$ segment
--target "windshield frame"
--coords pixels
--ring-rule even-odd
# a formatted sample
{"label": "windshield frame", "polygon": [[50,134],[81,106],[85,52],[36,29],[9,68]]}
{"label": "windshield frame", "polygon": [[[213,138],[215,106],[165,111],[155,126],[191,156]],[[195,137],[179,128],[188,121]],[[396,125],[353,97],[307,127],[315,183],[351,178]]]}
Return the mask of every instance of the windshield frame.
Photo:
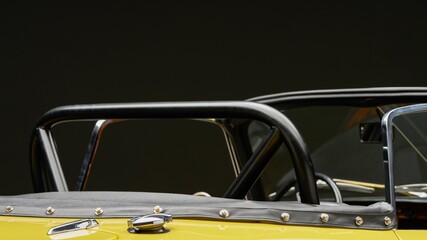
{"label": "windshield frame", "polygon": [[396,108],[386,113],[383,117],[381,122],[381,126],[383,145],[383,155],[386,179],[385,183],[386,197],[386,201],[396,208],[395,184],[394,167],[393,140],[394,133],[393,128],[393,121],[396,117],[404,115],[416,113],[427,112],[427,104],[417,104]]}

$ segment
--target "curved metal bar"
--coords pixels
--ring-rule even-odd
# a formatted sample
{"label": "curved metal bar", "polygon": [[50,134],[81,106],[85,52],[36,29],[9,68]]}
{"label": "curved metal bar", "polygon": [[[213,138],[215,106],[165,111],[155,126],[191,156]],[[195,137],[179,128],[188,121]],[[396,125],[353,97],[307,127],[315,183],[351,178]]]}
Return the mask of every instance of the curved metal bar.
{"label": "curved metal bar", "polygon": [[91,136],[85,156],[81,167],[79,176],[78,177],[75,189],[77,191],[82,191],[85,189],[87,182],[91,169],[97,150],[99,143],[99,141],[102,135],[103,131],[107,126],[111,124],[120,121],[112,120],[98,120],[95,124],[94,128],[93,128]]}
{"label": "curved metal bar", "polygon": [[232,163],[233,170],[236,178],[240,173],[241,169],[236,152],[236,151],[233,145],[232,139],[223,126],[219,125],[221,128],[221,129],[223,132],[228,150],[230,154],[230,158]]}
{"label": "curved metal bar", "polygon": [[[299,187],[295,185],[296,180],[294,172],[288,172],[290,173],[284,175],[279,181],[278,187],[279,186],[278,190],[272,194],[270,194],[270,200],[275,201],[280,201],[282,198],[286,193],[288,191],[293,187],[293,186],[297,188]],[[327,175],[322,173],[316,172],[315,173],[316,179],[319,179],[323,181],[330,187],[333,192],[335,199],[337,203],[343,203],[342,196],[340,191],[336,183]]]}
{"label": "curved metal bar", "polygon": [[319,179],[325,181],[326,183],[331,189],[333,191],[334,197],[337,203],[343,203],[342,196],[340,191],[337,185],[334,181],[335,180],[331,179],[328,175],[322,173],[316,172],[315,174],[317,179]]}
{"label": "curved metal bar", "polygon": [[[44,183],[45,187],[50,184],[53,185],[53,190],[63,192],[68,191],[68,187],[62,170],[57,152],[56,146],[53,138],[51,132],[41,128],[36,128],[33,134],[33,137],[37,138],[40,145],[39,153],[43,155],[47,161],[46,165],[45,172],[40,172],[39,177],[41,178],[36,181],[36,183]],[[41,179],[46,178],[46,174],[52,176],[51,181],[46,182]],[[37,144],[32,144],[32,147],[36,147]],[[31,156],[32,157],[36,156],[36,154],[32,154]],[[33,149],[32,153],[33,153],[37,150]],[[32,167],[32,171],[36,168]],[[41,166],[39,164],[37,166]]]}
{"label": "curved metal bar", "polygon": [[[290,120],[278,111],[273,108],[266,105],[252,102],[238,101],[219,101],[217,102],[177,102],[155,103],[130,103],[108,104],[78,105],[55,108],[47,112],[38,122],[36,128],[44,129],[49,132],[54,125],[62,122],[75,121],[105,119],[114,119],[118,120],[135,119],[173,118],[186,119],[209,118],[241,118],[257,120],[261,121],[271,126],[275,126],[279,129],[291,155],[299,186],[304,190],[301,193],[301,202],[306,203],[317,204],[319,203],[313,167],[307,147],[300,134]],[[42,140],[33,134],[31,147],[37,146],[36,142]],[[32,153],[31,166],[37,165],[37,156]],[[32,166],[33,176],[37,176],[37,169]],[[35,186],[37,191],[43,190],[41,186]],[[56,147],[51,150],[56,153]],[[44,182],[39,179],[34,182]],[[32,147],[31,152],[35,151]]]}
{"label": "curved metal bar", "polygon": [[385,188],[386,194],[386,201],[392,205],[396,209],[395,191],[394,172],[393,144],[393,120],[398,116],[410,113],[414,113],[427,112],[427,104],[418,104],[397,108],[392,110],[386,113],[383,118],[381,123],[382,127],[381,127],[383,143],[383,154],[384,164],[386,176]]}
{"label": "curved metal bar", "polygon": [[418,103],[427,101],[427,87],[381,87],[379,88],[365,88],[343,89],[337,89],[315,90],[305,91],[287,92],[256,97],[246,100],[266,104],[282,110],[298,107],[311,106],[352,106],[369,107],[397,103]]}

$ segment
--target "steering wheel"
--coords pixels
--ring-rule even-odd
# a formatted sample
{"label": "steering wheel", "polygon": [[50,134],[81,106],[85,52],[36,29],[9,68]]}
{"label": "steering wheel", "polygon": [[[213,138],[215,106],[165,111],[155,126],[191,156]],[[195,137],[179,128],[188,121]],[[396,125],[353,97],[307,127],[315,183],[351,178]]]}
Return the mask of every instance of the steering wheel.
{"label": "steering wheel", "polygon": [[[279,187],[278,189],[272,197],[271,200],[275,201],[279,201],[283,196],[291,187],[296,185],[296,180],[295,175],[293,171],[291,171],[282,178],[279,182]],[[324,181],[331,189],[334,195],[335,201],[338,203],[343,203],[342,196],[340,191],[337,185],[333,180],[332,178],[325,174],[316,172],[315,175],[316,179],[318,179]]]}

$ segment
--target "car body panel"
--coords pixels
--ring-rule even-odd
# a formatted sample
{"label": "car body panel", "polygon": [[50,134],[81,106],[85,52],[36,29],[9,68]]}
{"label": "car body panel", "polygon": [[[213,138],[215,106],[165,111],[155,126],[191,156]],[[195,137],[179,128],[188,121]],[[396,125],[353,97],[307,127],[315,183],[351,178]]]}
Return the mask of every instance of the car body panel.
{"label": "car body panel", "polygon": [[396,233],[400,240],[423,240],[427,238],[427,230],[395,230]]}
{"label": "car body panel", "polygon": [[166,225],[170,232],[156,234],[134,233],[127,232],[127,218],[97,219],[100,226],[95,228],[51,235],[46,235],[50,228],[76,220],[77,219],[57,218],[12,217],[0,217],[0,231],[4,239],[92,239],[96,240],[113,239],[173,239],[177,240],[182,239],[259,239],[328,239],[332,240],[357,239],[373,240],[376,239],[397,239],[392,229],[380,231],[359,229],[331,228],[296,226],[287,226],[276,224],[219,221],[197,220],[189,220],[177,219]]}
{"label": "car body panel", "polygon": [[2,239],[32,239],[36,240],[41,239],[89,239],[98,240],[96,239],[109,240],[118,239],[116,234],[106,231],[100,231],[96,229],[88,229],[64,233],[62,234],[48,235],[47,233],[50,228],[57,226],[64,223],[73,221],[69,219],[57,218],[45,218],[23,217],[0,217],[0,230]]}

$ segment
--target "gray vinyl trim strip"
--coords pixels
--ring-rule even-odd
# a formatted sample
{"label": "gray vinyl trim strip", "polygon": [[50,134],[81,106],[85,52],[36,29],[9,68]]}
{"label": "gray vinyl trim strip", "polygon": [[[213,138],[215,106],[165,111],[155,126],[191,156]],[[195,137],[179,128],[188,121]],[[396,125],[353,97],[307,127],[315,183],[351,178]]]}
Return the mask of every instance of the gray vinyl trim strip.
{"label": "gray vinyl trim strip", "polygon": [[[9,216],[80,218],[128,218],[153,213],[154,206],[160,206],[166,213],[171,214],[174,218],[191,219],[200,219],[229,221],[266,222],[279,224],[334,227],[372,229],[391,229],[395,227],[396,221],[391,204],[380,202],[367,206],[359,206],[331,203],[316,205],[304,204],[296,202],[266,202],[204,197],[178,194],[156,193],[121,192],[50,192],[12,196],[0,196],[0,206],[4,209],[8,206],[14,207],[12,212],[2,211],[0,215]],[[227,218],[220,217],[219,212],[225,208],[229,213]],[[329,217],[329,221],[325,223],[321,221],[320,215],[326,213]],[[290,215],[289,221],[285,222],[281,219],[282,212]],[[354,223],[357,216],[363,218],[363,224],[359,226]],[[46,208],[51,207],[56,210],[50,215],[46,214]],[[98,216],[94,213],[96,208],[102,208],[103,214]],[[392,222],[388,225],[384,224],[384,217],[389,217]]]}

